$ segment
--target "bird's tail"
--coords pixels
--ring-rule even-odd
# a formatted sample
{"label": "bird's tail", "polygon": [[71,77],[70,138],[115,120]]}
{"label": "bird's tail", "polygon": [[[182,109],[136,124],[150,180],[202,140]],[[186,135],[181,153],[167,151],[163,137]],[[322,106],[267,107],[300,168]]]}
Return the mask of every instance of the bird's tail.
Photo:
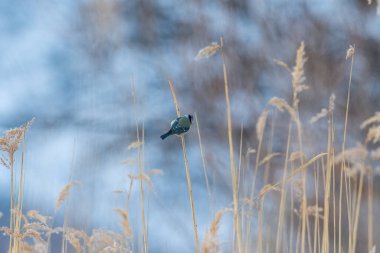
{"label": "bird's tail", "polygon": [[163,140],[169,136],[172,135],[172,130],[169,130],[168,132],[160,136],[162,140]]}

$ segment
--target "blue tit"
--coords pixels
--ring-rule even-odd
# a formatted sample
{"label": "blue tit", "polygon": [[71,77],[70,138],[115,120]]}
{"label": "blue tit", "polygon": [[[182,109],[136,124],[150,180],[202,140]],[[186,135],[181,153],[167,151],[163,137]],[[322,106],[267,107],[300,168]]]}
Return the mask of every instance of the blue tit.
{"label": "blue tit", "polygon": [[190,127],[192,123],[193,116],[191,115],[183,115],[185,116],[181,116],[171,122],[171,127],[169,131],[161,136],[162,141],[163,140],[171,135],[175,134],[175,135],[179,136],[189,131]]}

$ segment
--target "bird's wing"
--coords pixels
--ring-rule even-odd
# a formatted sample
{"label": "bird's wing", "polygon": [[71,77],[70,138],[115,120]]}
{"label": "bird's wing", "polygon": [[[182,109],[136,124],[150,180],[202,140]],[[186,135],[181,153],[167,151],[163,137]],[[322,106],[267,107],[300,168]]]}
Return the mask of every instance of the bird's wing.
{"label": "bird's wing", "polygon": [[190,124],[191,124],[189,119],[186,117],[181,117],[179,120],[179,125],[184,129],[188,129],[190,128]]}
{"label": "bird's wing", "polygon": [[171,122],[171,127],[173,127],[173,126],[176,122],[178,119],[176,119]]}

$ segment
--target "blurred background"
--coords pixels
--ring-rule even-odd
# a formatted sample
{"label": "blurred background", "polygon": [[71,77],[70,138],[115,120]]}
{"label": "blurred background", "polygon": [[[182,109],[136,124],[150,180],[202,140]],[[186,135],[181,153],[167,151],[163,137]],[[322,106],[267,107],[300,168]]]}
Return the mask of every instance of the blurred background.
{"label": "blurred background", "polygon": [[[167,131],[176,114],[167,79],[173,80],[182,113],[197,113],[205,160],[205,165],[213,198],[209,197],[205,182],[196,124],[186,137],[197,221],[201,241],[216,210],[231,206],[232,201],[226,114],[221,54],[197,61],[193,60],[200,49],[223,38],[229,80],[235,151],[238,158],[241,125],[244,133],[242,150],[256,147],[256,120],[270,98],[276,96],[292,101],[291,77],[287,71],[275,63],[274,59],[282,60],[290,66],[294,65],[296,50],[303,40],[308,60],[305,66],[306,83],[310,88],[300,95],[300,116],[307,128],[304,148],[309,156],[325,150],[327,141],[327,123],[308,124],[309,119],[328,104],[330,94],[336,93],[335,115],[338,153],[341,146],[350,64],[345,58],[349,45],[355,44],[356,49],[353,76],[347,147],[351,147],[364,140],[366,135],[358,128],[362,122],[380,109],[380,16],[376,15],[376,3],[369,5],[365,0],[307,1],[252,0],[194,1],[143,0],[138,1],[104,0],[28,1],[0,1],[0,131],[18,126],[35,117],[33,125],[27,135],[25,165],[26,173],[24,210],[35,209],[44,215],[55,216],[54,226],[62,226],[64,213],[63,209],[55,213],[55,201],[61,189],[70,179],[80,182],[80,186],[74,188],[68,202],[69,225],[90,232],[94,227],[122,231],[114,208],[127,208],[127,195],[114,190],[129,191],[130,175],[139,171],[135,164],[123,164],[124,160],[137,159],[136,149],[128,149],[128,145],[136,141],[135,114],[145,134],[144,169],[160,169],[164,174],[151,176],[152,187],[146,185],[146,212],[148,223],[149,247],[151,252],[194,252],[193,233],[186,178],[180,140],[172,137],[162,142],[159,136]],[[140,196],[138,184],[134,183],[128,208],[137,248],[141,237]],[[0,210],[3,214],[0,225],[9,224],[9,170],[0,167]],[[225,215],[219,233],[222,249],[230,249],[232,242],[231,215]],[[286,134],[277,134],[274,139],[274,150],[284,153]],[[374,195],[375,220],[380,220],[378,195]],[[0,238],[0,252],[7,250],[6,237]],[[281,177],[274,168],[270,178],[274,182]],[[132,82],[135,88],[136,106],[133,101]],[[60,247],[58,240],[53,238],[53,245]],[[374,235],[379,235],[380,231],[375,225]],[[288,121],[282,126],[287,129]]]}

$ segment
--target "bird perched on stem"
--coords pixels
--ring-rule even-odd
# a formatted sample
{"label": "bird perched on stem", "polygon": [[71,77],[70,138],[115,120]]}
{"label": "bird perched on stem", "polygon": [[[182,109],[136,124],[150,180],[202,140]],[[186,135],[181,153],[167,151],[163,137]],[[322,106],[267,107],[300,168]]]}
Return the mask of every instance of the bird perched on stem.
{"label": "bird perched on stem", "polygon": [[190,127],[192,123],[193,116],[191,115],[183,115],[185,116],[181,116],[171,122],[171,127],[169,131],[161,136],[162,141],[163,140],[168,137],[172,135],[176,135],[179,136],[189,131]]}

